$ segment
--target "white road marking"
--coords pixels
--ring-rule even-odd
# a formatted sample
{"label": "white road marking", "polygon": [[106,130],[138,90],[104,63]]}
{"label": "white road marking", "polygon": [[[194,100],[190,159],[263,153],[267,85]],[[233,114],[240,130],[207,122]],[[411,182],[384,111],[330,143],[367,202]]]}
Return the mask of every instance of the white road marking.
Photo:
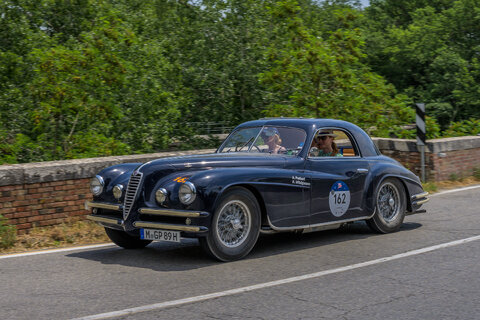
{"label": "white road marking", "polygon": [[164,309],[170,307],[175,307],[186,304],[199,302],[227,296],[239,294],[252,291],[276,286],[321,277],[328,275],[356,269],[408,257],[426,253],[445,248],[480,240],[480,235],[471,237],[410,251],[403,253],[364,262],[342,267],[332,269],[289,278],[268,282],[253,285],[229,290],[181,299],[163,302],[147,305],[99,314],[73,319],[74,320],[91,320],[106,319],[131,315],[142,312]]}
{"label": "white road marking", "polygon": [[66,252],[78,250],[91,249],[107,247],[112,246],[116,246],[112,243],[107,243],[105,244],[89,245],[85,246],[81,246],[65,248],[55,249],[37,251],[22,253],[0,255],[0,259],[4,259],[20,257],[45,254],[53,253]]}
{"label": "white road marking", "polygon": [[480,188],[480,185],[476,185],[472,186],[466,187],[456,189],[448,190],[443,191],[429,195],[429,197],[432,197],[446,194],[458,192]]}

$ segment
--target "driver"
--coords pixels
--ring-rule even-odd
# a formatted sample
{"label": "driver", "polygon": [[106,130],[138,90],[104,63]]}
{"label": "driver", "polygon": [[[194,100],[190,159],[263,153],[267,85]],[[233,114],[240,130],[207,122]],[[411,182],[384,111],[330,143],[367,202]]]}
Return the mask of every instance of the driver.
{"label": "driver", "polygon": [[277,129],[273,127],[268,127],[263,129],[261,136],[268,148],[267,152],[274,154],[283,153],[287,151],[285,147],[281,146],[282,141],[280,137],[279,133]]}

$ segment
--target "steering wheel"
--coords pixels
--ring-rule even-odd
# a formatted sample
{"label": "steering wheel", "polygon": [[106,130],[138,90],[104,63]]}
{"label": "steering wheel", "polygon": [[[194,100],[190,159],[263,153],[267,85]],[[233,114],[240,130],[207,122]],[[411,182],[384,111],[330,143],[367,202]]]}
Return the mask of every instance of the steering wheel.
{"label": "steering wheel", "polygon": [[[238,151],[245,147],[246,146],[240,146],[242,147],[237,146],[236,148],[235,146],[235,152],[240,152]],[[261,149],[256,145],[253,145],[254,149],[255,147],[256,149],[259,153],[262,153]]]}

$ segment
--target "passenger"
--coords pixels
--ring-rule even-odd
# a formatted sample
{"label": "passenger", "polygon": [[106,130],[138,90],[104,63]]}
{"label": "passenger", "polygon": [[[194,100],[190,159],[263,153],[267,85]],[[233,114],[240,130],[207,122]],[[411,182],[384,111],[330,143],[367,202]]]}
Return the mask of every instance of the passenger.
{"label": "passenger", "polygon": [[315,157],[329,156],[330,157],[344,157],[339,151],[333,139],[338,136],[331,130],[322,130],[317,133],[312,144],[313,146],[310,151],[310,156]]}
{"label": "passenger", "polygon": [[270,128],[266,128],[262,131],[261,136],[268,148],[267,152],[274,154],[280,153],[284,153],[287,151],[285,147],[281,146],[282,141],[279,134],[278,130],[275,128],[268,127]]}

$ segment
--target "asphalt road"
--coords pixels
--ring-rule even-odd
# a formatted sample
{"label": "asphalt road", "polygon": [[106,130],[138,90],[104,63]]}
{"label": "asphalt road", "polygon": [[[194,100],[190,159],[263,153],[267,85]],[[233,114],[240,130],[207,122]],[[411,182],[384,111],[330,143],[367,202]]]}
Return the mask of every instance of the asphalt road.
{"label": "asphalt road", "polygon": [[142,250],[133,251],[111,246],[27,256],[0,256],[0,319],[70,319],[90,316],[94,319],[110,317],[117,319],[462,319],[480,319],[480,208],[477,201],[480,197],[480,187],[451,193],[435,195],[425,206],[429,213],[409,216],[399,232],[386,235],[372,234],[364,223],[356,223],[344,229],[307,234],[300,237],[288,234],[262,236],[253,251],[246,259],[231,263],[219,263],[206,258],[195,240],[186,240],[181,244],[156,243]]}

